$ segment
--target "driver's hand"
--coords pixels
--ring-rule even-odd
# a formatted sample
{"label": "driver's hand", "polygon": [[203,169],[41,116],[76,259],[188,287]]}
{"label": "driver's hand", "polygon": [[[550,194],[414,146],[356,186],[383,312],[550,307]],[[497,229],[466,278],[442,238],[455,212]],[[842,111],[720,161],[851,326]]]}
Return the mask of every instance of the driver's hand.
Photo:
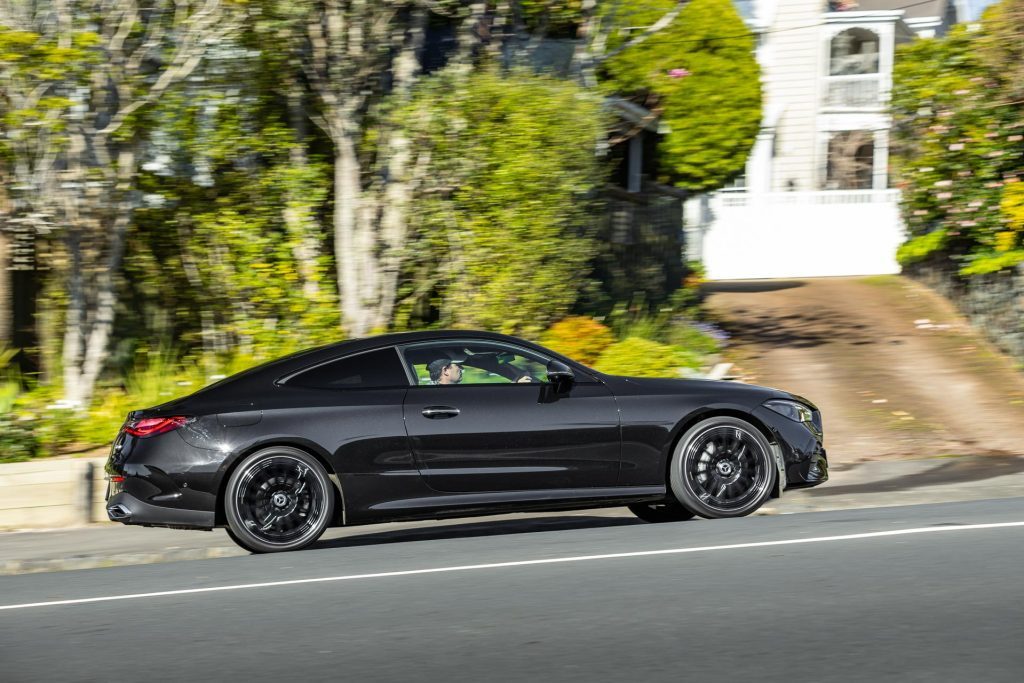
{"label": "driver's hand", "polygon": [[517,380],[516,383],[530,383],[534,382],[532,377],[528,375],[524,375]]}

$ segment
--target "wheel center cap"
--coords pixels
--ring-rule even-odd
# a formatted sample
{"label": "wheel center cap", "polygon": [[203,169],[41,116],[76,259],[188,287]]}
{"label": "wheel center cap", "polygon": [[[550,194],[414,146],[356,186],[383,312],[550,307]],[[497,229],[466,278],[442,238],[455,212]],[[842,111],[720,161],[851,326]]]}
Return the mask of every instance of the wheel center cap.
{"label": "wheel center cap", "polygon": [[726,460],[722,460],[717,463],[716,467],[718,474],[724,477],[727,477],[732,475],[734,471],[734,467],[732,463]]}
{"label": "wheel center cap", "polygon": [[289,502],[288,498],[286,494],[282,492],[277,492],[272,497],[272,503],[277,507],[285,507]]}

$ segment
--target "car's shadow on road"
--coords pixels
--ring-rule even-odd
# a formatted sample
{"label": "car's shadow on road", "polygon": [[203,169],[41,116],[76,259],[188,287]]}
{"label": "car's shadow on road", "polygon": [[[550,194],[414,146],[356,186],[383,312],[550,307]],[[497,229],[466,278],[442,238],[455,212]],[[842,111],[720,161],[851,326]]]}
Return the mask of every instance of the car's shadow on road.
{"label": "car's shadow on road", "polygon": [[348,535],[332,539],[323,539],[312,545],[310,549],[325,549],[417,541],[506,535],[511,534],[613,527],[645,524],[641,520],[629,517],[619,517],[566,515],[566,516],[484,521],[384,531],[368,531],[373,527],[367,527],[368,533]]}
{"label": "car's shadow on road", "polygon": [[899,492],[924,487],[958,483],[976,482],[1024,472],[1024,457],[1013,455],[988,455],[949,459],[945,461],[937,460],[936,466],[926,471],[900,476],[878,481],[871,481],[857,484],[839,485],[829,483],[820,487],[806,490],[806,495],[813,497],[823,497],[867,493]]}

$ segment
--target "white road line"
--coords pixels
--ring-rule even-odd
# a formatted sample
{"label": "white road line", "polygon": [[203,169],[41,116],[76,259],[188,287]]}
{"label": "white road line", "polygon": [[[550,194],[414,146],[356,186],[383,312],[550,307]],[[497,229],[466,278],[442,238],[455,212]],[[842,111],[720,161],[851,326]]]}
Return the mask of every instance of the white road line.
{"label": "white road line", "polygon": [[69,605],[226,591],[379,578],[539,565],[692,553],[854,540],[920,534],[954,532],[1019,527],[1024,527],[1024,521],[1010,522],[928,527],[819,537],[684,548],[602,554],[433,568],[278,581],[130,594],[7,605],[0,606],[0,610],[8,610]]}

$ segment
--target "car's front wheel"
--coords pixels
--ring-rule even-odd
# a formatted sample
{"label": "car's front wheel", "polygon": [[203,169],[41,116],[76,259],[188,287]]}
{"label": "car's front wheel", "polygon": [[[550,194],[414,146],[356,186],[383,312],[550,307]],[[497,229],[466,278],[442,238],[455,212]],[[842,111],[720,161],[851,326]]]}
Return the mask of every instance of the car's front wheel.
{"label": "car's front wheel", "polygon": [[225,495],[224,506],[230,537],[243,548],[258,553],[278,552],[301,549],[316,541],[326,529],[334,514],[333,486],[323,466],[309,454],[292,447],[276,446],[260,450],[246,457],[230,476]]}
{"label": "car's front wheel", "polygon": [[671,490],[683,506],[706,518],[740,517],[754,512],[770,497],[776,474],[776,470],[768,441],[756,427],[739,418],[720,416],[706,419],[689,428],[679,441],[672,458],[670,473]]}

